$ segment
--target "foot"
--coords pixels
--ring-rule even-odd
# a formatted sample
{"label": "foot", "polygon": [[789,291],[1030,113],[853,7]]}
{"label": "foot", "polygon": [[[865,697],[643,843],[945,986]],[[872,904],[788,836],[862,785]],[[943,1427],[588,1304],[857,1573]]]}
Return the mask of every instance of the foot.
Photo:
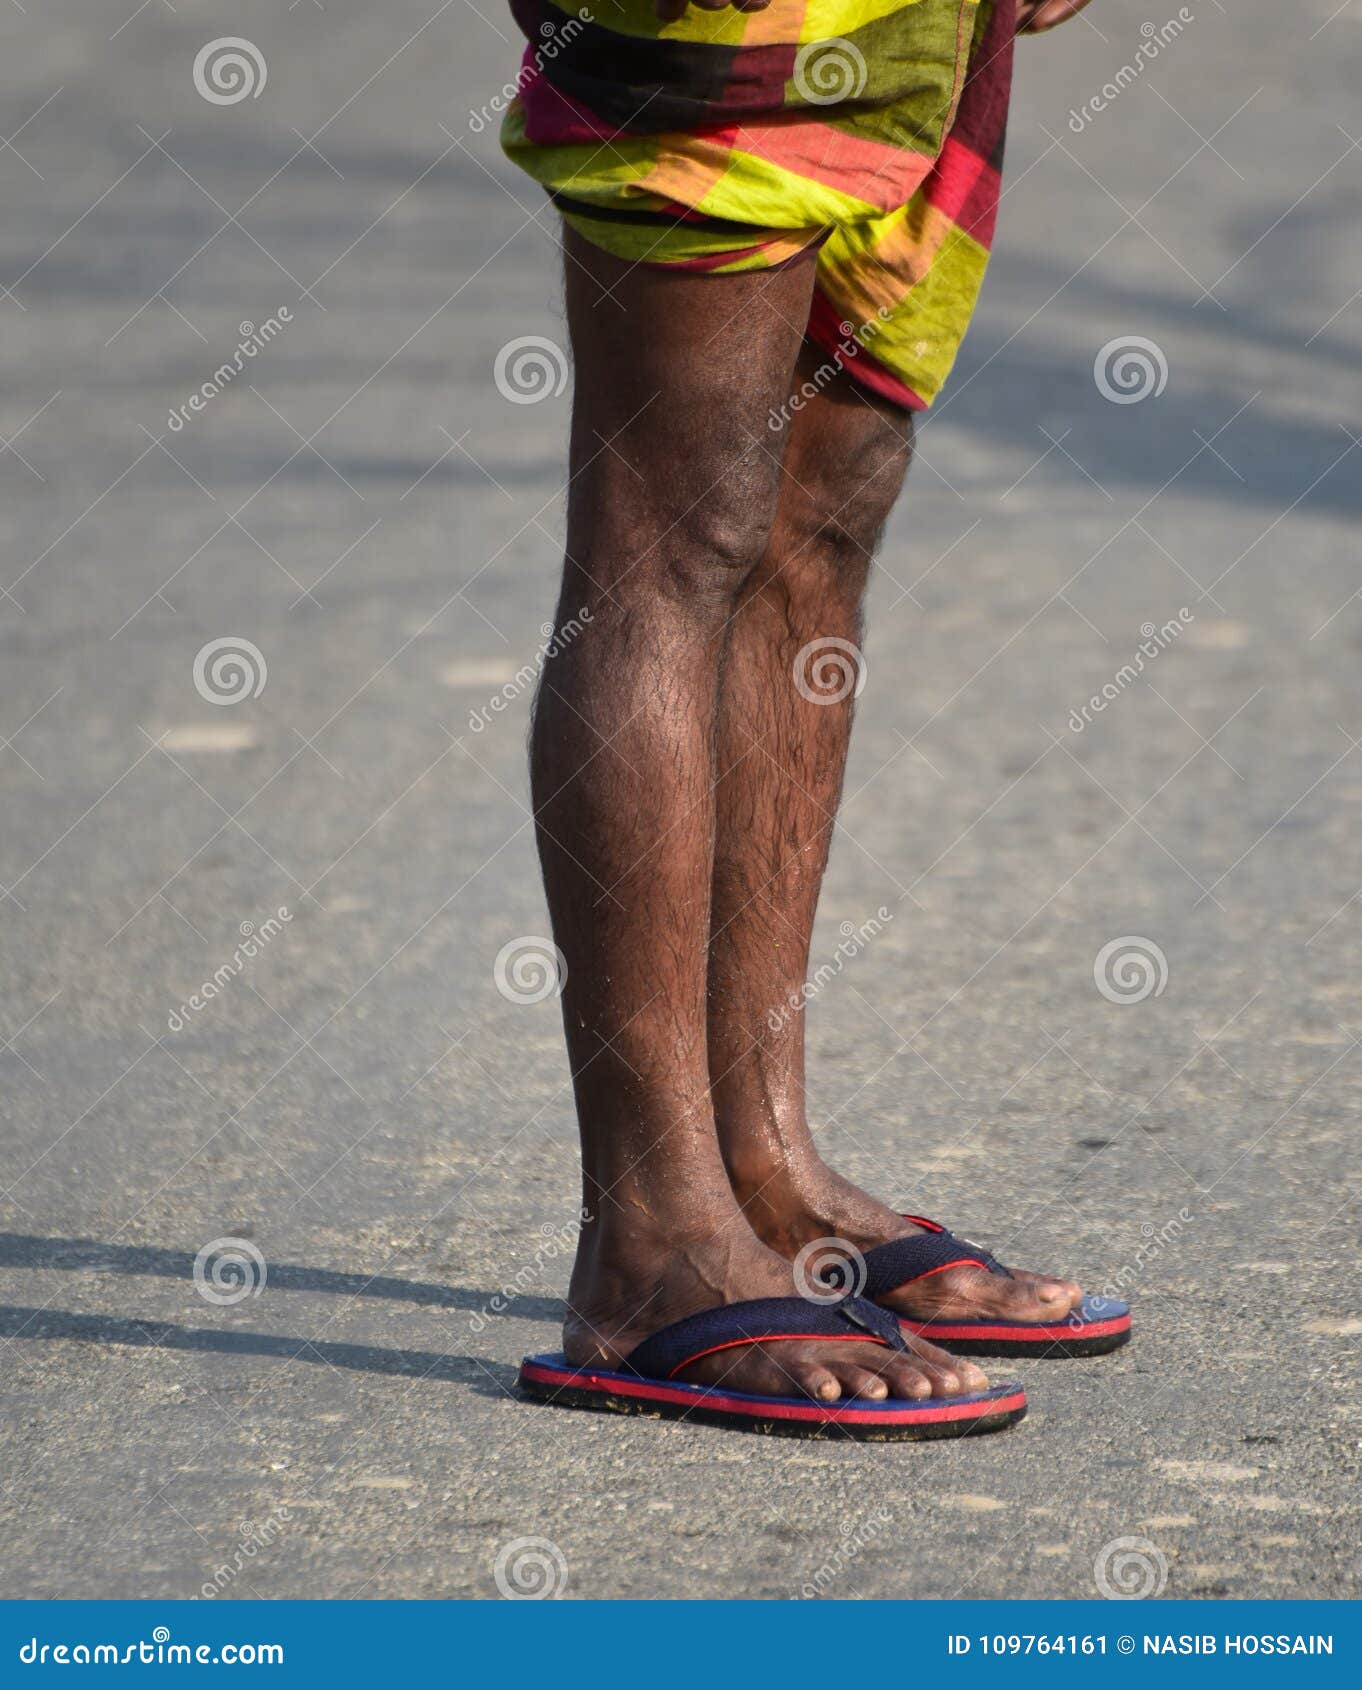
{"label": "foot", "polygon": [[[742,1209],[754,1231],[765,1243],[791,1262],[806,1245],[821,1239],[837,1239],[864,1253],[875,1246],[923,1231],[821,1163],[815,1169],[735,1185]],[[1082,1299],[1082,1289],[1073,1282],[1016,1268],[1011,1279],[1000,1277],[979,1266],[964,1265],[939,1271],[876,1300],[904,1318],[923,1320],[959,1320],[989,1318],[1036,1323],[1061,1322]]]}
{"label": "foot", "polygon": [[[730,1217],[694,1236],[674,1237],[631,1228],[627,1236],[606,1236],[598,1224],[584,1230],[569,1292],[569,1311],[564,1330],[564,1351],[572,1365],[617,1368],[644,1339],[677,1320],[720,1306],[753,1299],[798,1296],[793,1264],[757,1240],[735,1208]],[[949,1398],[986,1389],[988,1380],[978,1365],[905,1334],[908,1350],[901,1352],[862,1343],[820,1339],[745,1345],[696,1360],[677,1376],[685,1382],[762,1395],[811,1397],[819,1401]]]}

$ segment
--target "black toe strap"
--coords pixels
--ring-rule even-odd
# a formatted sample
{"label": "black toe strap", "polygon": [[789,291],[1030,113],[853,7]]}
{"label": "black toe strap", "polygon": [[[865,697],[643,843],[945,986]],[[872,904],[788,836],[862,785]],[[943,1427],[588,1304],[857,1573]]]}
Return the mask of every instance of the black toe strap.
{"label": "black toe strap", "polygon": [[865,1279],[859,1293],[866,1298],[879,1298],[915,1281],[957,1265],[978,1265],[997,1276],[1012,1278],[1009,1271],[985,1249],[922,1217],[903,1217],[924,1228],[923,1232],[893,1240],[864,1254]]}
{"label": "black toe strap", "polygon": [[826,1304],[795,1297],[752,1300],[705,1311],[667,1326],[635,1348],[623,1365],[631,1372],[653,1379],[670,1379],[702,1356],[726,1349],[762,1342],[797,1340],[869,1341],[898,1350],[906,1348],[896,1317],[861,1298],[846,1298]]}

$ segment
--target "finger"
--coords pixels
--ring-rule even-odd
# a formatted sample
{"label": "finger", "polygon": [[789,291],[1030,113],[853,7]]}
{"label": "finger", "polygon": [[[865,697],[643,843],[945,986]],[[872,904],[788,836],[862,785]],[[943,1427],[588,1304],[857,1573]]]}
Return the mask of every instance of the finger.
{"label": "finger", "polygon": [[687,8],[687,0],[654,0],[654,9],[657,16],[663,22],[675,22],[683,16]]}

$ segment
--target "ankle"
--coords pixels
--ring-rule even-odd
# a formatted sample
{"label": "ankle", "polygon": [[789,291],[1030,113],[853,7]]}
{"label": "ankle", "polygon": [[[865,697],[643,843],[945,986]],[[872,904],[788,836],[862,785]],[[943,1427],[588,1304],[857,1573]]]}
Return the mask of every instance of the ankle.
{"label": "ankle", "polygon": [[675,1224],[660,1224],[655,1214],[623,1217],[616,1212],[608,1220],[583,1227],[569,1287],[564,1332],[564,1351],[575,1364],[593,1362],[612,1366],[642,1339],[678,1318],[746,1298],[790,1294],[787,1265],[755,1236],[729,1193],[723,1217],[689,1215]]}
{"label": "ankle", "polygon": [[735,1154],[728,1159],[729,1177],[739,1209],[757,1236],[776,1249],[792,1243],[796,1247],[814,1237],[821,1236],[824,1205],[819,1198],[824,1183],[819,1174],[831,1177],[815,1156],[776,1160],[761,1155]]}
{"label": "ankle", "polygon": [[670,1167],[655,1167],[651,1158],[643,1159],[621,1174],[611,1176],[588,1174],[583,1181],[583,1243],[612,1256],[632,1241],[696,1240],[711,1234],[737,1213],[737,1204],[722,1160],[716,1153],[712,1158],[696,1159]]}
{"label": "ankle", "polygon": [[833,1171],[811,1147],[808,1153],[776,1166],[746,1158],[739,1173],[730,1164],[730,1174],[741,1211],[754,1232],[769,1246],[790,1257],[815,1240],[835,1237],[863,1251],[914,1229],[898,1213]]}
{"label": "ankle", "polygon": [[740,1243],[757,1243],[722,1170],[716,1178],[679,1179],[640,1191],[622,1182],[608,1191],[596,1191],[587,1198],[588,1218],[580,1230],[572,1286],[584,1286],[593,1297],[605,1285],[636,1285],[644,1278],[666,1273],[668,1263],[699,1262],[733,1248],[735,1239]]}
{"label": "ankle", "polygon": [[800,1099],[781,1102],[768,1095],[755,1102],[727,1103],[716,1096],[716,1127],[728,1181],[744,1211],[786,1213],[802,1207],[831,1176],[815,1147]]}

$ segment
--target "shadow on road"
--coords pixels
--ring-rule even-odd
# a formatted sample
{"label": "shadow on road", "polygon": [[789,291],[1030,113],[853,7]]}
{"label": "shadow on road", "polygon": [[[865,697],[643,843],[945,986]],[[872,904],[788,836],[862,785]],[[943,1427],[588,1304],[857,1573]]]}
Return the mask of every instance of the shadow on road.
{"label": "shadow on road", "polygon": [[[510,1292],[484,1291],[363,1273],[350,1273],[270,1261],[267,1268],[268,1285],[272,1288],[371,1297],[474,1312],[487,1317],[512,1313],[518,1318],[561,1322],[563,1310],[559,1299]],[[91,1240],[54,1238],[0,1232],[0,1267],[109,1272],[130,1275],[151,1275],[193,1281],[196,1256],[186,1251],[147,1246],[117,1245]]]}
{"label": "shadow on road", "polygon": [[415,1350],[398,1350],[250,1331],[192,1328],[172,1323],[15,1306],[0,1306],[0,1339],[63,1340],[151,1349],[261,1356],[282,1360],[311,1362],[344,1369],[466,1385],[484,1395],[498,1397],[514,1393],[515,1369],[501,1362],[478,1356]]}

